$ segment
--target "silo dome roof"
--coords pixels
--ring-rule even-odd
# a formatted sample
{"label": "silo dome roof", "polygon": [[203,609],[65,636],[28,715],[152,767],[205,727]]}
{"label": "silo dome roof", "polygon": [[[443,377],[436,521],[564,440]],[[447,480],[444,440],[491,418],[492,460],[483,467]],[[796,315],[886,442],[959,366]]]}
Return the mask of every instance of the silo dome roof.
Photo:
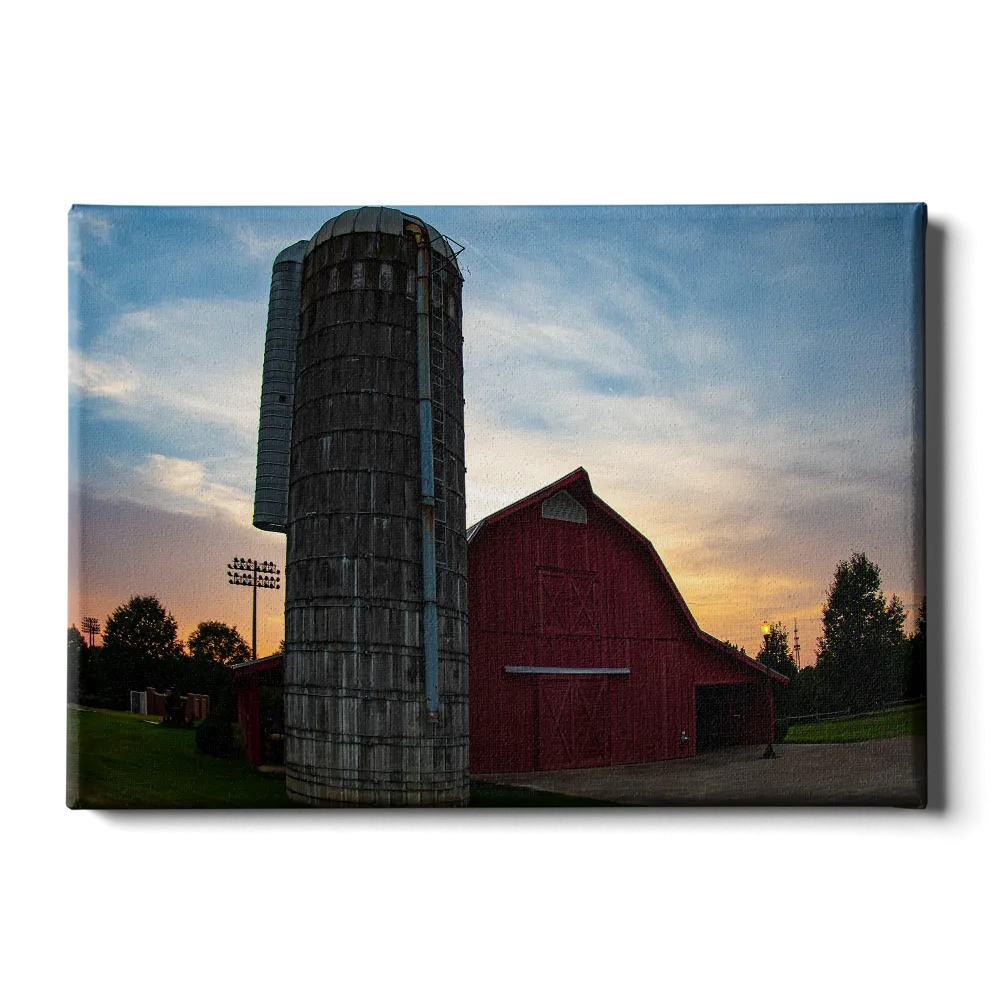
{"label": "silo dome roof", "polygon": [[364,207],[345,211],[325,223],[309,242],[307,252],[311,252],[317,245],[335,237],[350,233],[373,232],[383,232],[401,236],[407,223],[416,222],[427,229],[432,249],[441,254],[457,265],[454,252],[448,240],[437,230],[415,216],[408,215],[396,209],[381,207]]}
{"label": "silo dome roof", "polygon": [[307,241],[303,240],[295,243],[279,252],[272,263],[276,264],[291,261],[301,264],[304,260],[307,249],[309,245]]}

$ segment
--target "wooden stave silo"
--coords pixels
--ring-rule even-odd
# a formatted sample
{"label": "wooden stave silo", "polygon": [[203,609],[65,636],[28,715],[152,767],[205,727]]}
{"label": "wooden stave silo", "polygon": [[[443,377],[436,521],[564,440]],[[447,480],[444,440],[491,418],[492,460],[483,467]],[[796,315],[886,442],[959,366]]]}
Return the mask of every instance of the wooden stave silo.
{"label": "wooden stave silo", "polygon": [[[310,243],[304,261],[291,448],[286,577],[286,787],[291,798],[315,804],[398,805],[462,805],[468,801],[467,611],[461,310],[461,275],[448,242],[419,220],[389,208],[347,211],[324,225]],[[416,333],[417,238],[430,242],[430,335],[433,383],[435,498],[439,710],[430,718],[425,700],[424,597],[421,558],[421,500]]]}

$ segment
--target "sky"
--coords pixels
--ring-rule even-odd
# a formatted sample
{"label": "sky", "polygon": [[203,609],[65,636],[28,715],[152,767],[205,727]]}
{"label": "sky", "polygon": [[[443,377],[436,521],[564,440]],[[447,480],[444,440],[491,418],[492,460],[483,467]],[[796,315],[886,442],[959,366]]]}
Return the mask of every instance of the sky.
{"label": "sky", "polygon": [[[715,207],[434,207],[401,205],[463,245],[467,510],[469,524],[583,465],[596,492],[652,541],[702,629],[757,653],[762,619],[799,625],[803,666],[813,664],[824,601],[838,562],[861,550],[881,567],[884,592],[898,594],[912,618],[923,591],[918,507],[922,359],[915,250],[920,233],[913,206]],[[177,619],[182,639],[203,619],[225,620],[251,639],[251,591],[226,583],[226,564],[234,555],[284,563],[284,536],[251,527],[264,336],[272,258],[350,205],[304,208],[75,208],[70,214],[70,622],[106,617],[133,594],[155,594]],[[258,654],[274,652],[283,634],[283,590],[258,591]]]}

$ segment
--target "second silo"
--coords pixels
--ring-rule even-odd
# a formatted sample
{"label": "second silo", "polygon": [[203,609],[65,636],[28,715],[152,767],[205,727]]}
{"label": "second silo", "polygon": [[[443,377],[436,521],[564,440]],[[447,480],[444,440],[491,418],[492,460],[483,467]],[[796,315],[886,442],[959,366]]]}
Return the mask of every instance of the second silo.
{"label": "second silo", "polygon": [[257,459],[257,469],[253,521],[254,526],[263,530],[286,532],[290,443],[294,394],[295,362],[299,325],[303,262],[308,243],[301,241],[279,252],[273,263],[265,341]]}
{"label": "second silo", "polygon": [[420,220],[393,209],[366,208],[345,212],[325,224],[310,242],[304,256],[295,377],[289,485],[286,579],[286,783],[292,798],[317,804],[464,804],[468,796],[467,640],[461,275],[449,242]]}

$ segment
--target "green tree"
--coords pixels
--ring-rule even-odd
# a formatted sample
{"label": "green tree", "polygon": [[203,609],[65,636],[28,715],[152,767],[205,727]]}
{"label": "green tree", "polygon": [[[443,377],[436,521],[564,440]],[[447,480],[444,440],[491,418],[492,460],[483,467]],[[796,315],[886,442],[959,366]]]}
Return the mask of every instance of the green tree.
{"label": "green tree", "polygon": [[789,636],[787,628],[779,621],[769,624],[769,634],[764,635],[761,647],[756,657],[758,662],[790,678],[796,673],[796,664],[790,649],[788,640]]}
{"label": "green tree", "polygon": [[923,598],[918,607],[914,633],[909,639],[909,672],[907,688],[907,696],[913,698],[925,697],[927,688],[926,661],[926,598]]}
{"label": "green tree", "polygon": [[228,665],[246,662],[251,659],[250,647],[235,628],[219,621],[200,622],[188,639],[187,643],[189,654],[197,661],[206,661],[222,665]]}
{"label": "green tree", "polygon": [[805,667],[794,674],[790,680],[787,699],[789,717],[812,715],[822,712],[824,708],[819,672],[815,668]]}
{"label": "green tree", "polygon": [[86,669],[86,656],[89,651],[83,636],[74,624],[68,628],[67,695],[68,703],[79,703],[82,691],[82,678]]}
{"label": "green tree", "polygon": [[119,707],[127,707],[128,690],[143,690],[148,686],[176,686],[183,667],[183,650],[177,639],[177,624],[175,618],[163,607],[155,596],[133,596],[110,615],[104,629],[102,656],[106,669],[114,675],[112,699]]}
{"label": "green tree", "polygon": [[86,644],[82,635],[74,623],[68,629],[68,654],[70,661],[77,657],[80,651]]}
{"label": "green tree", "polygon": [[900,697],[904,694],[907,640],[903,627],[906,612],[895,594],[887,601],[882,591],[880,569],[862,553],[854,552],[849,560],[838,564],[823,612],[824,630],[819,642],[817,664],[825,707],[835,709],[870,710]]}
{"label": "green tree", "polygon": [[252,653],[249,646],[237,630],[231,626],[219,621],[200,622],[186,642],[192,659],[187,679],[187,690],[208,694],[210,698],[210,715],[215,719],[236,722],[237,704],[229,665],[250,661]]}
{"label": "green tree", "polygon": [[116,683],[114,672],[105,670],[102,659],[102,649],[99,645],[91,647],[74,624],[68,630],[68,659],[69,675],[68,696],[70,702],[90,707],[107,708],[119,703],[114,694],[122,687],[120,680]]}

